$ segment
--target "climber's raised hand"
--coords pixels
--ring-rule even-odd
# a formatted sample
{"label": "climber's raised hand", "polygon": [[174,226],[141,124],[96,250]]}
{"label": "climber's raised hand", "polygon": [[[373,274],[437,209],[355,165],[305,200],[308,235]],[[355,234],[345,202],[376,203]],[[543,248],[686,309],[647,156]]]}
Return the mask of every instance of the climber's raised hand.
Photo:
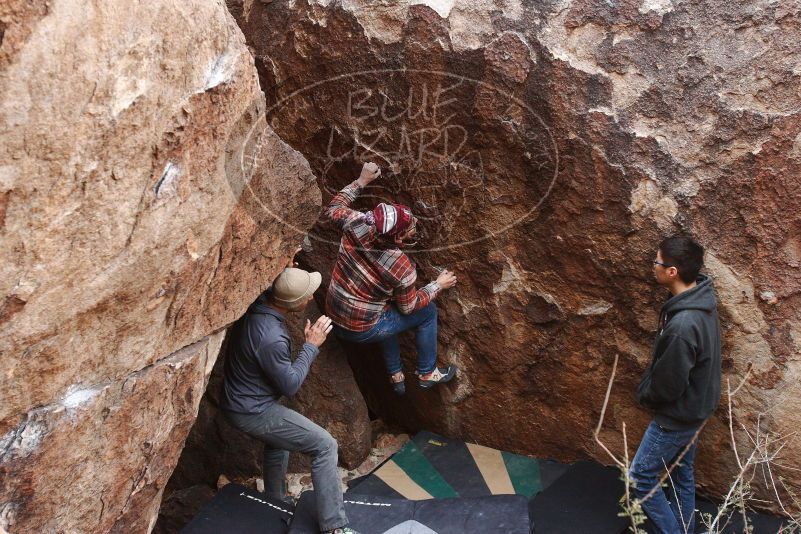
{"label": "climber's raised hand", "polygon": [[361,187],[364,187],[379,177],[381,173],[381,171],[377,164],[370,162],[366,162],[363,166],[359,177],[357,181]]}

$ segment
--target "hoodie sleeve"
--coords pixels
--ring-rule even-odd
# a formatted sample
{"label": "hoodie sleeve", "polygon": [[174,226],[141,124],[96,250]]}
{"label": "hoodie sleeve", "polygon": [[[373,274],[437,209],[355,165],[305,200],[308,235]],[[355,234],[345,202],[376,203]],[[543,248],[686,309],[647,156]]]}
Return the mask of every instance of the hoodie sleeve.
{"label": "hoodie sleeve", "polygon": [[647,407],[675,401],[685,392],[689,382],[689,374],[696,361],[696,352],[693,346],[680,336],[673,334],[666,334],[659,339],[654,356],[654,361],[649,369],[645,374],[638,388],[637,395],[639,402]]}
{"label": "hoodie sleeve", "polygon": [[289,343],[285,339],[281,339],[259,347],[258,356],[259,365],[267,378],[284,396],[291,397],[297,392],[308,374],[311,365],[320,350],[314,345],[308,342],[304,343],[295,361],[291,360]]}
{"label": "hoodie sleeve", "polygon": [[351,222],[361,217],[361,213],[350,208],[350,205],[355,201],[362,189],[357,180],[354,180],[334,196],[328,205],[325,212],[326,216],[336,223],[339,228],[341,229]]}

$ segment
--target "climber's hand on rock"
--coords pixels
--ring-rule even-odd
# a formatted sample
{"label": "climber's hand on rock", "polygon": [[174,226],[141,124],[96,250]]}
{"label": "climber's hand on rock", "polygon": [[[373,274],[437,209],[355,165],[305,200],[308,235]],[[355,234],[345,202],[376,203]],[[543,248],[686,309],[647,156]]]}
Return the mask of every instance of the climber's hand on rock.
{"label": "climber's hand on rock", "polygon": [[358,181],[360,186],[364,187],[379,177],[381,173],[381,171],[377,164],[372,162],[368,162],[363,165]]}
{"label": "climber's hand on rock", "polygon": [[456,276],[453,272],[443,269],[438,276],[436,280],[437,284],[443,289],[446,289],[452,287],[456,284],[457,280]]}
{"label": "climber's hand on rock", "polygon": [[318,347],[325,341],[328,334],[333,329],[332,320],[328,317],[322,314],[312,326],[311,321],[307,319],[305,328],[304,330],[306,341]]}

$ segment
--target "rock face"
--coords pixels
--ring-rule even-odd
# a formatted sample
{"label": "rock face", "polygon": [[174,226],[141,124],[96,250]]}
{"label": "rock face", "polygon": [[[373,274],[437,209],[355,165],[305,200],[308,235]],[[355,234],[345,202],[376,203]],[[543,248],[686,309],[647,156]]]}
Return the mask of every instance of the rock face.
{"label": "rock face", "polygon": [[[413,345],[404,339],[409,395],[393,398],[374,350],[345,346],[371,410],[412,430],[422,428],[504,449],[567,460],[588,456],[605,459],[592,439],[613,357],[621,357],[603,438],[620,454],[622,422],[628,425],[630,454],[649,418],[631,395],[645,366],[663,292],[653,285],[650,264],[659,238],[680,231],[691,232],[708,248],[707,271],[716,278],[725,333],[725,378],[742,385],[733,401],[735,439],[748,450],[748,432],[784,436],[773,468],[798,494],[801,440],[794,432],[801,426],[801,272],[799,68],[799,10],[790,3],[680,2],[485,2],[227,2],[245,37],[220,0],[152,1],[6,0],[0,10],[0,355],[0,532],[148,532],[155,520],[158,503],[194,418],[226,328],[271,281],[331,194],[354,178],[363,159],[378,161],[386,171],[357,207],[389,199],[410,204],[421,217],[422,240],[414,255],[424,281],[445,265],[459,273],[460,284],[439,299],[441,360],[459,363],[463,376],[451,386],[424,393],[413,386]],[[334,344],[319,363],[298,403],[339,437],[346,464],[364,455],[366,410]],[[698,482],[710,493],[723,494],[737,471],[723,408],[704,431],[697,463]],[[326,222],[316,224],[304,262],[327,275],[333,264],[339,237]],[[209,493],[193,481],[174,505],[184,511]],[[772,500],[773,490],[762,475],[751,483],[757,497]],[[216,430],[212,404],[203,403],[201,422]],[[250,444],[245,465],[253,466],[259,451]]]}
{"label": "rock face", "polygon": [[0,7],[0,253],[0,491],[0,526],[10,532],[146,532],[154,520],[161,494],[191,426],[224,330],[268,284],[319,213],[320,196],[305,158],[282,142],[267,125],[255,67],[240,31],[222,2],[210,0],[129,2],[77,0],[11,1]]}
{"label": "rock face", "polygon": [[[386,198],[407,203],[421,216],[423,239],[414,256],[422,281],[434,277],[438,266],[455,269],[460,283],[439,300],[441,360],[459,363],[463,374],[455,385],[424,394],[413,387],[405,400],[392,399],[376,356],[364,350],[356,373],[372,411],[412,428],[424,428],[495,447],[567,460],[588,456],[607,459],[592,439],[615,353],[621,359],[603,437],[618,453],[622,452],[621,426],[626,422],[631,455],[650,416],[634,402],[633,392],[646,363],[663,293],[652,281],[651,263],[660,238],[682,231],[695,235],[707,249],[707,272],[715,277],[725,335],[724,382],[746,380],[733,402],[737,441],[748,448],[743,428],[787,436],[801,426],[801,270],[801,222],[799,83],[799,9],[783,4],[696,3],[677,1],[609,2],[452,2],[306,2],[293,3],[229,2],[252,49],[267,98],[268,120],[282,138],[308,158],[327,199],[356,176],[363,159],[381,163],[385,173],[357,206],[363,210]],[[709,493],[723,494],[738,470],[732,451],[723,407],[704,430],[697,462],[698,481]],[[308,262],[326,274],[333,265],[338,237],[324,221],[315,227]],[[801,442],[795,434],[786,440],[779,464],[801,464]],[[797,492],[801,487],[799,473],[774,466]],[[760,476],[752,485],[758,496],[770,499],[773,492]],[[406,343],[407,371],[411,371],[413,349]]]}
{"label": "rock face", "polygon": [[213,362],[219,349],[222,333],[218,333],[158,361],[152,366],[131,374],[124,380],[103,385],[71,395],[57,408],[47,407],[29,412],[26,421],[7,437],[2,458],[3,494],[23,499],[9,503],[4,511],[12,516],[9,532],[146,532],[151,528],[160,504],[164,483],[174,468],[197,409],[197,405],[203,392],[208,365]]}
{"label": "rock face", "polygon": [[179,531],[192,520],[192,519],[215,494],[214,490],[207,485],[199,484],[173,493],[163,500],[159,513],[159,519],[152,531],[155,534],[171,534]]}

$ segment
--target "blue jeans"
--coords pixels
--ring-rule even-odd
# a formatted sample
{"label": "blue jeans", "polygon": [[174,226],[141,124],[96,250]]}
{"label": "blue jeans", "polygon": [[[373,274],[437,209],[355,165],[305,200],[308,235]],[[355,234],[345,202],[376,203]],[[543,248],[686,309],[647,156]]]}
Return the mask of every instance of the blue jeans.
{"label": "blue jeans", "polygon": [[[695,490],[693,464],[697,446],[696,440],[666,480],[667,488],[672,495],[674,503],[669,501],[663,488],[657,488],[650,498],[642,502],[642,508],[657,528],[660,534],[682,534],[694,532]],[[633,492],[635,497],[642,499],[657,485],[666,466],[670,467],[694,437],[698,427],[687,430],[674,431],[662,428],[653,420],[647,428],[631,466],[630,475],[633,480]]]}
{"label": "blue jeans", "polygon": [[388,310],[382,313],[377,322],[371,329],[364,332],[354,332],[335,326],[335,333],[344,340],[359,343],[376,343],[380,344],[388,373],[393,374],[402,371],[398,333],[415,328],[417,355],[417,372],[423,375],[434,370],[437,360],[437,309],[434,302],[430,302],[427,306],[409,315],[401,314],[395,306],[391,306]]}

